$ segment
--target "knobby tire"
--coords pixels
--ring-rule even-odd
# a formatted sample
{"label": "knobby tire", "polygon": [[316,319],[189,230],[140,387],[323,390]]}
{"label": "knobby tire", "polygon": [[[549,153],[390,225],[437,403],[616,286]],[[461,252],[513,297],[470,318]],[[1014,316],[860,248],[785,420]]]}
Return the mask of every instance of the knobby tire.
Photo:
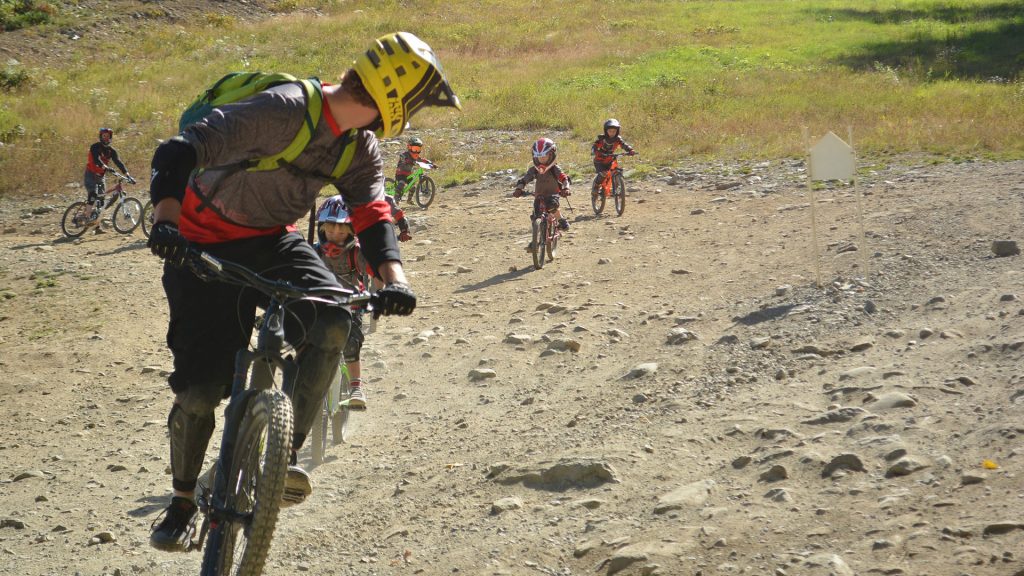
{"label": "knobby tire", "polygon": [[624,213],[626,204],[626,193],[623,174],[617,173],[613,177],[613,194],[616,213],[619,217]]}
{"label": "knobby tire", "polygon": [[[557,231],[557,224],[553,224],[549,223],[547,232],[551,234],[551,235],[547,243],[547,258],[548,262],[552,262],[557,255],[558,244],[559,240],[559,232]],[[554,231],[550,230],[550,226],[556,226]]]}
{"label": "knobby tire", "polygon": [[154,213],[152,201],[147,201],[143,208],[141,219],[141,226],[145,237],[149,238],[154,223],[153,218],[154,218],[153,213]]}
{"label": "knobby tire", "polygon": [[[61,227],[64,234],[70,238],[76,238],[82,236],[88,228],[85,219],[85,208],[89,205],[85,202],[79,201],[73,203],[68,207],[63,216],[61,222]],[[82,214],[79,224],[74,223],[74,217],[80,213]]]}
{"label": "knobby tire", "polygon": [[436,186],[432,179],[427,176],[422,176],[416,191],[416,201],[419,207],[425,209],[429,207],[435,198]]}
{"label": "knobby tire", "polygon": [[117,232],[124,234],[130,233],[138,227],[142,219],[143,206],[137,198],[128,197],[113,206],[114,212],[112,216],[113,226]]}
{"label": "knobby tire", "polygon": [[535,218],[533,224],[533,260],[535,269],[539,270],[543,268],[545,255],[546,241],[546,221],[545,217]]}
{"label": "knobby tire", "polygon": [[239,424],[235,447],[225,484],[229,489],[224,501],[228,510],[247,514],[247,522],[233,522],[223,519],[210,529],[204,555],[201,574],[205,576],[257,576],[262,572],[270,547],[283,495],[291,445],[293,420],[290,400],[280,390],[270,389],[252,393]]}
{"label": "knobby tire", "polygon": [[592,207],[595,213],[595,215],[600,216],[604,210],[605,204],[605,199],[604,190],[602,185],[599,185],[592,190],[591,199]]}
{"label": "knobby tire", "polygon": [[[352,411],[346,404],[339,407],[332,420],[332,436],[334,445],[346,443],[351,439],[352,430],[352,426],[350,418]],[[340,398],[348,399],[351,392],[350,380],[347,369],[341,369],[340,392]]]}

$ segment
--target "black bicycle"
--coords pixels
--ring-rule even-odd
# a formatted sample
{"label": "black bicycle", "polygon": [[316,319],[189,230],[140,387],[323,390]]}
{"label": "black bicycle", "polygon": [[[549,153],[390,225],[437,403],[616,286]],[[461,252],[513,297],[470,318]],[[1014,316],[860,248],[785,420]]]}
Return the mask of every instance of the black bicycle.
{"label": "black bicycle", "polygon": [[[259,291],[269,297],[254,347],[240,349],[236,356],[234,381],[225,414],[220,452],[210,478],[201,483],[197,503],[204,518],[196,541],[190,544],[191,551],[205,548],[201,570],[203,576],[228,575],[260,575],[266,561],[284,493],[293,433],[292,403],[284,391],[290,390],[297,374],[297,365],[291,354],[285,357],[284,321],[288,305],[301,301],[312,301],[351,307],[372,307],[372,296],[366,292],[354,292],[342,289],[306,289],[284,282],[265,278],[243,266],[218,259],[204,252],[190,250],[186,263],[200,278],[243,286]],[[275,372],[280,372],[280,386],[275,384]]]}

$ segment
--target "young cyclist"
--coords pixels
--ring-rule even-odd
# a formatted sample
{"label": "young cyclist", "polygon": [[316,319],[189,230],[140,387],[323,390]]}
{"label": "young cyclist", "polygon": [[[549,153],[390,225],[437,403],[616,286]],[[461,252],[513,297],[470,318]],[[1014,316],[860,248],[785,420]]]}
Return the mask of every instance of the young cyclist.
{"label": "young cyclist", "polygon": [[[559,196],[566,197],[571,195],[568,177],[555,162],[557,149],[555,143],[547,138],[541,138],[532,145],[532,155],[533,163],[524,175],[516,183],[513,197],[520,197],[525,195],[525,186],[530,182],[535,180],[533,211],[530,218],[531,223],[545,211],[550,210],[556,210],[560,229],[568,230],[569,226],[568,221],[562,217],[559,208]],[[535,247],[532,241],[527,247],[527,251],[533,251]]]}
{"label": "young cyclist", "polygon": [[604,124],[604,133],[598,136],[592,146],[592,155],[594,159],[594,165],[597,173],[592,186],[592,194],[597,194],[598,189],[612,163],[614,159],[613,155],[620,146],[626,150],[628,155],[635,155],[635,151],[620,135],[620,122],[615,119],[609,119]]}
{"label": "young cyclist", "polygon": [[[119,157],[117,151],[111,145],[114,130],[103,126],[99,131],[99,140],[90,146],[83,179],[84,186],[87,192],[87,204],[86,213],[88,217],[92,216],[94,203],[99,199],[102,205],[105,190],[104,177],[108,171],[111,171],[110,164],[115,164],[131,183],[136,183]],[[97,224],[96,233],[102,232],[101,227]]]}
{"label": "young cyclist", "polygon": [[[205,282],[183,265],[192,244],[216,257],[236,262],[272,279],[286,281],[303,288],[340,288],[340,283],[293,224],[314,205],[319,190],[329,183],[342,192],[364,255],[384,287],[378,291],[378,313],[408,315],[416,308],[416,297],[407,282],[383,190],[383,165],[376,138],[400,136],[410,116],[425,106],[461,107],[432,48],[411,33],[399,32],[380,37],[352,63],[338,84],[324,85],[321,112],[304,150],[286,167],[268,170],[246,169],[252,159],[278,154],[308,122],[307,92],[297,83],[280,84],[238,102],[221,106],[158,147],[152,159],[151,197],[155,221],[148,244],[153,253],[165,260],[163,282],[169,307],[168,344],[175,361],[169,384],[175,395],[168,417],[173,497],[160,522],[154,522],[149,543],[162,551],[185,551],[195,528],[195,486],[214,427],[215,409],[231,388],[235,351],[247,345],[260,299],[254,291],[219,282]],[[348,312],[338,306],[308,302],[289,307],[284,335],[297,349],[298,376],[291,392],[294,416],[293,458],[286,480],[286,504],[300,502],[313,491],[309,475],[296,465],[296,451],[302,446],[342,356],[352,321]],[[339,177],[330,176],[340,157],[351,159]]]}
{"label": "young cyclist", "polygon": [[[322,260],[343,286],[355,290],[363,290],[368,288],[367,283],[373,274],[360,249],[359,239],[355,235],[350,216],[342,196],[337,194],[324,201],[317,213],[318,233],[318,242],[314,247]],[[361,315],[353,315],[352,325],[344,351],[344,355],[350,378],[350,390],[349,407],[357,410],[366,409],[366,396],[362,387],[360,353],[364,340]]]}
{"label": "young cyclist", "polygon": [[411,181],[411,175],[415,171],[417,162],[422,162],[433,166],[434,164],[428,159],[421,157],[421,153],[424,145],[422,140],[418,137],[412,137],[407,144],[407,150],[402,152],[399,157],[395,175],[397,201],[401,202],[405,189]]}

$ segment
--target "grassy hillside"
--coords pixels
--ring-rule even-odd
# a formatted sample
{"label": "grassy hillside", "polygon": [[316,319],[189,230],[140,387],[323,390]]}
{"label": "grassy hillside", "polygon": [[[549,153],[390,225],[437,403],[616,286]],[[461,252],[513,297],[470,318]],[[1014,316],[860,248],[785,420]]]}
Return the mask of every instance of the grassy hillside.
{"label": "grassy hillside", "polygon": [[[370,38],[398,28],[414,31],[438,49],[466,111],[426,112],[417,117],[414,128],[515,129],[543,135],[554,128],[572,135],[560,144],[565,161],[587,167],[589,143],[607,116],[623,121],[623,135],[642,150],[646,165],[677,164],[694,155],[757,158],[801,155],[801,127],[844,134],[851,124],[861,154],[918,151],[948,156],[1024,157],[1024,77],[1024,3],[994,0],[926,1],[667,1],[537,2],[479,0],[466,2],[334,1],[275,2],[278,17],[251,23],[210,11],[186,27],[146,17],[144,3],[136,17],[109,24],[106,33],[83,39],[74,57],[39,65],[9,61],[0,71],[0,193],[51,191],[80,177],[86,148],[102,124],[117,129],[117,145],[136,173],[144,172],[156,141],[173,134],[178,111],[204,86],[230,69],[282,70],[334,80]],[[491,169],[522,166],[526,152],[496,143],[485,154],[466,157],[453,142],[427,142],[433,158],[449,167],[440,178],[466,180]],[[42,42],[59,27],[42,23],[30,37]]]}

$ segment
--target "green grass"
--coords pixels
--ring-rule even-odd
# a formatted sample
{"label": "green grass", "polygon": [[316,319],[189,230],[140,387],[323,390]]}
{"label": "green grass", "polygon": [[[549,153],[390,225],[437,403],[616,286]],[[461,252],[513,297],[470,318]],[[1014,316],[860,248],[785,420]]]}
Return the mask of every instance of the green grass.
{"label": "green grass", "polygon": [[[427,141],[427,154],[445,168],[434,175],[440,185],[474,180],[490,170],[526,167],[528,139],[557,133],[561,161],[574,171],[590,173],[589,144],[608,116],[623,121],[623,136],[642,151],[634,167],[683,164],[689,157],[747,159],[802,156],[802,127],[817,135],[830,129],[844,136],[851,125],[859,155],[923,152],[948,157],[1024,158],[1024,77],[1024,3],[1006,0],[712,1],[553,2],[541,9],[523,0],[456,2],[281,0],[273,7],[283,15],[270,22],[250,24],[212,14],[186,28],[148,20],[145,28],[115,23],[112,43],[98,46],[83,43],[80,54],[57,66],[26,69],[14,86],[0,93],[0,170],[13,177],[2,179],[0,193],[51,191],[80,178],[86,148],[102,124],[116,128],[115,144],[134,173],[143,172],[158,140],[172,135],[179,111],[205,85],[229,70],[280,70],[334,80],[373,36],[399,29],[411,29],[438,49],[465,111],[425,111],[415,118],[413,128],[495,129],[521,131],[525,139],[489,143],[480,151],[469,151],[450,141]],[[322,16],[287,11],[314,6]]]}

